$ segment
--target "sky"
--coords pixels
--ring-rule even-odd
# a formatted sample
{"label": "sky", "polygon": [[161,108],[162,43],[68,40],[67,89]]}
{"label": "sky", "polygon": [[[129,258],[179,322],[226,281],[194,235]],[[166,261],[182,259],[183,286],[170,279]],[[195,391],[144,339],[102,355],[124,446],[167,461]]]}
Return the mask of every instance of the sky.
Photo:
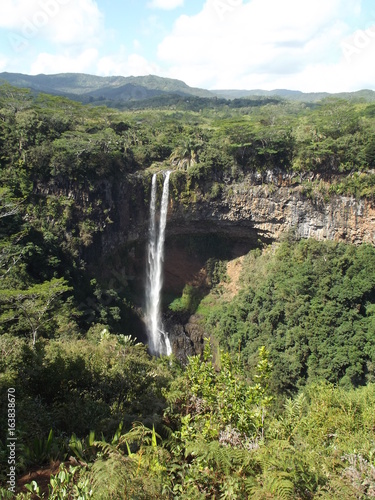
{"label": "sky", "polygon": [[354,91],[365,88],[375,90],[375,0],[116,0],[0,0],[0,71],[34,74],[52,74],[68,72],[88,73],[103,76],[137,76],[153,74],[182,80],[191,86],[209,89],[289,89],[310,92],[326,91],[331,92]]}

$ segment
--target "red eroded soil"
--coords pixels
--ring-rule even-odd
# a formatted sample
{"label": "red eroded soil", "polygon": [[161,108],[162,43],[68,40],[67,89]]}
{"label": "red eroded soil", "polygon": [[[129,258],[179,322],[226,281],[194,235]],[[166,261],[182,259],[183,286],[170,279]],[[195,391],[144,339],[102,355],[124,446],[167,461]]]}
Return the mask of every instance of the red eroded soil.
{"label": "red eroded soil", "polygon": [[[28,491],[25,487],[25,485],[34,481],[38,484],[41,493],[45,493],[47,499],[48,497],[48,487],[50,480],[51,475],[55,475],[58,473],[61,462],[57,461],[41,467],[35,467],[26,473],[17,480],[17,492],[23,492],[27,493]],[[70,464],[71,466],[70,462],[66,462],[67,468]],[[38,498],[36,495],[34,498]]]}

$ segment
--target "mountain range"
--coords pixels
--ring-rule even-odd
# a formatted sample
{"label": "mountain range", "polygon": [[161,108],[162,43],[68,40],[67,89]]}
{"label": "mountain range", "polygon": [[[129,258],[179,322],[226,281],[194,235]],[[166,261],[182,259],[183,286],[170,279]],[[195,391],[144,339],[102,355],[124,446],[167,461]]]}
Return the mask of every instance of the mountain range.
{"label": "mountain range", "polygon": [[180,80],[161,77],[153,75],[130,77],[117,76],[105,77],[79,73],[64,73],[52,75],[41,74],[37,75],[31,75],[3,72],[0,76],[0,84],[8,83],[16,87],[28,88],[37,93],[41,92],[68,97],[86,103],[100,103],[117,107],[138,101],[149,101],[156,98],[182,97],[183,98],[192,97],[208,99],[225,99],[229,100],[260,97],[266,98],[275,97],[289,100],[307,102],[315,102],[327,97],[336,97],[348,99],[361,99],[367,102],[375,102],[375,92],[371,90],[362,90],[355,92],[348,92],[332,94],[326,92],[306,93],[300,91],[283,89],[267,90],[256,89],[252,90],[209,90],[191,87]]}

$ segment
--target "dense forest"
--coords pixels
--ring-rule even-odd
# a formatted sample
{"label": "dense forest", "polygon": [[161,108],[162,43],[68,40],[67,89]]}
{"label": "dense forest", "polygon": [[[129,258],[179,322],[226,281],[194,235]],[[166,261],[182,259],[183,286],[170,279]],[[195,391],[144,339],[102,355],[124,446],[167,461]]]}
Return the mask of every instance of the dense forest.
{"label": "dense forest", "polygon": [[[287,176],[291,184],[300,186],[307,198],[347,196],[375,203],[375,105],[362,100],[326,99],[314,103],[292,102],[275,97],[226,99],[159,97],[125,110],[83,104],[61,97],[35,93],[5,84],[0,87],[0,463],[1,498],[102,499],[292,498],[358,499],[375,498],[375,250],[373,245],[299,239],[291,230],[282,241],[259,245],[235,261],[208,257],[205,267],[209,285],[203,289],[187,283],[180,297],[164,297],[165,314],[178,316],[195,315],[205,335],[203,352],[182,363],[175,356],[152,358],[130,318],[139,314],[137,299],[130,284],[110,288],[92,264],[98,253],[98,237],[105,238],[114,216],[102,195],[104,185],[140,182],[147,207],[151,172],[171,169],[171,197],[193,205],[197,192],[208,199],[217,199],[225,183],[239,182],[251,172],[265,179],[271,170]],[[16,489],[9,481],[9,407],[16,412]],[[39,481],[32,471],[49,469],[48,479]]]}

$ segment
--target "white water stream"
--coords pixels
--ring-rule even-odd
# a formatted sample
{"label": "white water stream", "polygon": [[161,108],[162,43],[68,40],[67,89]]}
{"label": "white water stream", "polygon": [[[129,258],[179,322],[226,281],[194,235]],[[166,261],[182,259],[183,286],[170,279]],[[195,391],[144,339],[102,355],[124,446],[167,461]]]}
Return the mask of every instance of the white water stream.
{"label": "white water stream", "polygon": [[148,251],[146,294],[146,322],[149,345],[150,352],[154,355],[171,355],[171,345],[167,334],[164,330],[161,315],[161,293],[163,282],[163,271],[164,253],[165,233],[167,217],[169,192],[169,182],[170,172],[166,171],[164,179],[162,196],[160,208],[159,225],[157,228],[157,174],[153,175],[152,180],[150,210],[149,234]]}

